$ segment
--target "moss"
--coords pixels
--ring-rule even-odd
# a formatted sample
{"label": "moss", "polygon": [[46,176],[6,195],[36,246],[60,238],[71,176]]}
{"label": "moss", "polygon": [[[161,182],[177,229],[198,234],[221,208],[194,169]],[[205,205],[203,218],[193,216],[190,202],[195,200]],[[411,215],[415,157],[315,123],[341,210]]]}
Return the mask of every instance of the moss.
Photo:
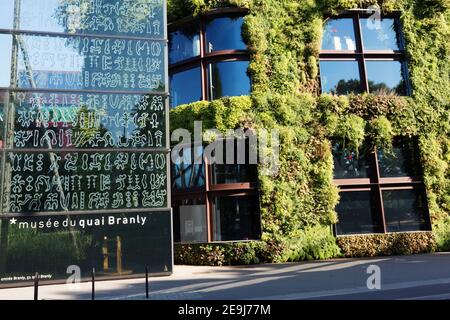
{"label": "moss", "polygon": [[[223,6],[238,6],[248,8],[249,12],[244,21],[243,35],[251,53],[248,72],[252,79],[252,93],[250,97],[223,98],[212,102],[198,102],[171,110],[171,129],[180,128],[192,129],[194,120],[203,120],[204,128],[232,129],[236,127],[278,129],[281,137],[280,169],[276,177],[259,176],[263,233],[262,240],[267,246],[265,261],[284,261],[294,246],[291,242],[311,228],[330,225],[336,221],[335,207],[339,198],[337,189],[333,184],[333,166],[330,138],[341,138],[347,145],[358,146],[369,136],[376,145],[386,148],[390,146],[393,136],[418,136],[430,212],[437,239],[445,239],[448,228],[444,226],[450,214],[450,48],[450,8],[448,0],[341,0],[337,1],[325,0],[286,1],[272,0],[169,0],[169,16],[173,19]],[[406,45],[410,81],[412,89],[412,97],[401,97],[390,94],[375,95],[365,94],[343,96],[319,95],[318,68],[318,57],[321,41],[322,27],[325,17],[336,14],[345,9],[365,8],[377,3],[384,12],[400,11]],[[361,237],[359,249],[363,252],[364,244],[370,246],[372,238]],[[392,235],[377,235],[379,241],[392,241]],[[325,250],[311,256],[329,257]],[[299,259],[308,255],[291,254]],[[343,240],[338,240],[342,249]]]}

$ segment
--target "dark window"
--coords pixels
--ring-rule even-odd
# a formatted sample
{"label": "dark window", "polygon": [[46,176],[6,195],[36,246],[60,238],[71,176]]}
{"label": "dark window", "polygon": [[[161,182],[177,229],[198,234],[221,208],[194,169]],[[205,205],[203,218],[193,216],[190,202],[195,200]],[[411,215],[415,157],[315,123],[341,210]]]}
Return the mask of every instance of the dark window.
{"label": "dark window", "polygon": [[400,23],[398,17],[384,17],[378,20],[369,17],[366,13],[355,11],[346,14],[341,17],[326,20],[324,27],[320,57],[320,76],[322,92],[341,95],[352,93],[368,92],[376,94],[387,93],[393,93],[399,95],[409,95],[408,75],[402,35],[400,29]]}
{"label": "dark window", "polygon": [[250,92],[250,81],[247,75],[248,61],[234,61],[232,62],[222,62],[210,64],[208,68],[208,76],[210,92],[210,96],[212,100],[226,96],[233,96],[248,95]]}
{"label": "dark window", "polygon": [[206,40],[205,44],[206,46],[205,51],[209,53],[210,52],[224,50],[246,50],[246,45],[242,38],[241,32],[243,21],[243,17],[224,17],[213,19],[207,22],[205,30],[206,31],[205,36]]}
{"label": "dark window", "polygon": [[257,196],[246,196],[238,197],[229,196],[225,197],[217,197],[213,199],[214,221],[214,238],[218,241],[227,241],[239,239],[244,240],[254,240],[259,238],[260,228],[259,204]]}
{"label": "dark window", "polygon": [[175,107],[179,105],[201,100],[201,71],[199,67],[172,74],[170,77],[171,99],[171,107]]}
{"label": "dark window", "polygon": [[[339,220],[335,230],[338,235],[357,233],[411,231],[430,230],[431,226],[426,201],[426,195],[424,185],[421,179],[421,172],[417,142],[416,138],[398,138],[394,140],[392,148],[387,151],[375,148],[361,148],[358,153],[351,149],[342,147],[340,142],[333,142],[334,172],[335,184],[341,188],[340,201],[336,208]],[[364,145],[370,145],[369,140]]]}
{"label": "dark window", "polygon": [[[169,52],[171,82],[173,95],[171,105],[173,107],[186,103],[202,100],[211,100],[227,96],[249,95],[251,87],[250,79],[247,73],[249,54],[242,38],[243,10],[238,8],[232,9],[228,8],[226,13],[220,11],[193,19],[185,23],[176,23],[170,27]],[[189,72],[194,68],[196,72]]]}
{"label": "dark window", "polygon": [[427,225],[425,215],[426,217],[426,203],[424,193],[419,189],[412,189],[408,190],[391,190],[382,192],[383,198],[384,214],[385,212],[387,232],[392,232],[409,231],[426,230]]}
{"label": "dark window", "polygon": [[340,201],[336,208],[336,211],[338,215],[337,234],[340,235],[351,234],[374,233],[379,232],[381,228],[381,223],[375,201],[376,193],[372,191],[356,191],[354,192],[341,192],[340,197]]}
{"label": "dark window", "polygon": [[200,55],[200,33],[198,25],[195,24],[191,26],[185,26],[182,30],[178,30],[174,31],[169,34],[169,63],[171,64],[194,57]]}
{"label": "dark window", "polygon": [[[175,241],[185,242],[242,240],[255,239],[259,237],[261,225],[257,181],[257,167],[250,152],[247,141],[251,138],[246,138],[244,157],[236,152],[238,144],[236,139],[232,144],[224,141],[225,150],[223,159],[220,164],[214,163],[208,164],[203,148],[197,148],[198,152],[194,155],[191,149],[187,148],[182,156],[185,161],[196,159],[205,159],[199,164],[183,164],[181,160],[172,165],[172,190],[175,225]],[[234,151],[231,156],[227,149],[233,145]],[[197,199],[191,201],[185,199]]]}
{"label": "dark window", "polygon": [[358,62],[356,61],[320,61],[322,92],[343,95],[362,92]]}
{"label": "dark window", "polygon": [[369,168],[369,155],[366,154],[370,151],[363,148],[357,151],[347,147],[344,147],[344,143],[340,142],[334,142],[332,148],[334,163],[334,178],[337,179],[364,178],[369,178],[370,171]]}

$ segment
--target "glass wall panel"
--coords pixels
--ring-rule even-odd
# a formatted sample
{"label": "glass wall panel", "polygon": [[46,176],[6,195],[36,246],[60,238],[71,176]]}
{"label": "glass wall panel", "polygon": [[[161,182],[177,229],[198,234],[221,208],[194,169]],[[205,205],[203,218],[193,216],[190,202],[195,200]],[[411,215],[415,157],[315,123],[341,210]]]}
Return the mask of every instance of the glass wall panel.
{"label": "glass wall panel", "polygon": [[171,102],[171,107],[173,108],[179,105],[202,100],[201,87],[201,71],[199,67],[176,73],[171,75],[170,80]]}
{"label": "glass wall panel", "polygon": [[406,95],[405,78],[405,70],[402,62],[398,61],[375,61],[371,60],[366,62],[365,61],[369,87],[369,91],[374,94],[385,93],[394,93],[400,95]]}
{"label": "glass wall panel", "polygon": [[0,87],[9,87],[12,81],[11,77],[12,53],[12,46],[13,42],[12,35],[0,34],[0,62],[1,60],[0,69]]}
{"label": "glass wall panel", "polygon": [[247,71],[249,63],[248,61],[233,61],[229,62],[221,62],[208,65],[208,79],[210,94],[210,99],[212,100],[227,96],[233,96],[248,95],[250,92],[250,80],[247,74]]}
{"label": "glass wall panel", "polygon": [[174,240],[177,242],[207,242],[207,229],[205,198],[196,198],[194,199],[190,199],[174,201],[174,219],[175,223],[174,234]]}
{"label": "glass wall panel", "polygon": [[420,158],[417,145],[415,139],[397,139],[393,144],[392,152],[383,152],[383,150],[378,150],[378,162],[381,177],[417,177],[421,176],[420,167]]}
{"label": "glass wall panel", "polygon": [[334,178],[337,179],[365,178],[370,178],[369,156],[370,151],[363,146],[358,152],[350,148],[344,147],[344,143],[335,141],[333,144],[332,149],[334,164]]}
{"label": "glass wall panel", "polygon": [[[29,0],[2,0],[0,4],[2,15],[0,19],[0,28],[11,28],[47,32],[61,32],[73,34],[82,34],[117,35],[151,38],[164,39],[163,13],[162,1],[127,1],[119,0],[91,1]],[[14,26],[14,7],[20,3],[19,15],[16,26]]]}
{"label": "glass wall panel", "polygon": [[367,50],[398,50],[403,49],[401,43],[400,28],[398,19],[390,18],[375,19],[365,18],[360,19],[361,30],[363,38],[364,48]]}
{"label": "glass wall panel", "polygon": [[379,215],[380,210],[376,204],[376,195],[374,191],[354,191],[350,192],[340,192],[340,201],[336,208],[339,222],[336,226],[337,235],[373,233],[380,232],[382,229]]}
{"label": "glass wall panel", "polygon": [[200,31],[198,25],[194,25],[190,26],[185,26],[181,29],[170,33],[169,36],[169,63],[171,64],[191,58],[195,57],[200,55]]}
{"label": "glass wall panel", "polygon": [[205,166],[203,158],[203,147],[201,146],[195,149],[188,147],[184,148],[182,152],[183,152],[179,159],[176,159],[172,166],[172,188],[176,190],[183,190],[197,188],[205,188]]}
{"label": "glass wall panel", "polygon": [[384,209],[386,221],[387,229],[388,232],[398,232],[411,231],[426,230],[425,212],[426,208],[425,196],[423,191],[419,189],[414,189],[412,190],[391,190],[382,192]]}
{"label": "glass wall panel", "polygon": [[342,95],[353,93],[358,93],[362,92],[358,62],[356,61],[322,61],[320,63],[320,74],[322,90],[323,93],[328,93]]}
{"label": "glass wall panel", "polygon": [[246,240],[258,239],[260,235],[260,224],[259,201],[257,196],[243,196],[239,197],[235,196],[230,196],[226,197],[215,197],[213,200],[214,222],[214,241]]}
{"label": "glass wall panel", "polygon": [[243,40],[241,32],[244,17],[221,17],[209,21],[206,25],[206,46],[205,51],[210,52],[222,50],[246,50],[246,45]]}
{"label": "glass wall panel", "polygon": [[324,28],[322,42],[322,50],[334,50],[338,51],[345,50],[349,50],[353,51],[356,50],[356,45],[353,18],[343,18],[341,19],[330,19],[326,21]]}

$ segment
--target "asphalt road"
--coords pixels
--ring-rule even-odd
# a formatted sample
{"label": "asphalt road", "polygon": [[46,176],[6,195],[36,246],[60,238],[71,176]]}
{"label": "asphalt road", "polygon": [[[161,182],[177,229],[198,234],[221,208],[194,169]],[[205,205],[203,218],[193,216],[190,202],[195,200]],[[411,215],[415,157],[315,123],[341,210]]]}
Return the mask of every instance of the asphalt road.
{"label": "asphalt road", "polygon": [[[343,299],[347,300],[360,299],[430,299],[435,300],[450,299],[450,253],[356,259],[341,259],[283,264],[268,264],[252,266],[230,267],[207,267],[175,266],[174,275],[167,277],[150,278],[150,300],[171,300],[228,299],[235,300],[248,299],[267,300],[328,299]],[[96,299],[144,299],[145,286],[143,278],[130,280],[96,282]],[[82,283],[77,287],[73,285],[56,285],[39,287],[39,299],[91,299],[90,283]],[[0,299],[33,299],[33,288],[0,289]],[[379,269],[378,277],[367,269]],[[368,277],[371,288],[378,284],[379,288],[368,289]]]}

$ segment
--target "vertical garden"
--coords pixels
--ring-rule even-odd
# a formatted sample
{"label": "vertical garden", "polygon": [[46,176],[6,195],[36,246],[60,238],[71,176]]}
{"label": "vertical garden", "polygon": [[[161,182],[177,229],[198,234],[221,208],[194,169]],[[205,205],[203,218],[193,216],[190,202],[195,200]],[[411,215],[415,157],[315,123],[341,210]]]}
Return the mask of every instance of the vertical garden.
{"label": "vertical garden", "polygon": [[[175,251],[177,263],[214,264],[296,261],[307,259],[319,259],[343,256],[368,256],[390,254],[404,254],[448,250],[450,244],[450,0],[402,0],[398,1],[314,0],[297,1],[293,0],[169,0],[168,8],[169,18],[172,22],[189,15],[200,15],[212,9],[222,7],[240,7],[248,9],[242,32],[250,53],[249,75],[252,83],[251,96],[231,97],[182,105],[172,110],[170,116],[171,130],[178,128],[193,129],[193,120],[204,120],[204,126],[224,131],[232,128],[277,129],[280,133],[280,170],[275,177],[259,175],[259,184],[263,234],[260,242],[176,245]],[[335,208],[339,201],[339,190],[333,183],[332,139],[339,139],[356,150],[368,139],[377,147],[390,150],[394,137],[417,137],[432,227],[433,232],[408,232],[334,237],[331,226],[338,221]],[[363,9],[378,3],[383,13],[399,12],[403,31],[411,92],[407,97],[390,93],[337,95],[321,94],[319,79],[319,56],[325,19],[349,9]]]}

